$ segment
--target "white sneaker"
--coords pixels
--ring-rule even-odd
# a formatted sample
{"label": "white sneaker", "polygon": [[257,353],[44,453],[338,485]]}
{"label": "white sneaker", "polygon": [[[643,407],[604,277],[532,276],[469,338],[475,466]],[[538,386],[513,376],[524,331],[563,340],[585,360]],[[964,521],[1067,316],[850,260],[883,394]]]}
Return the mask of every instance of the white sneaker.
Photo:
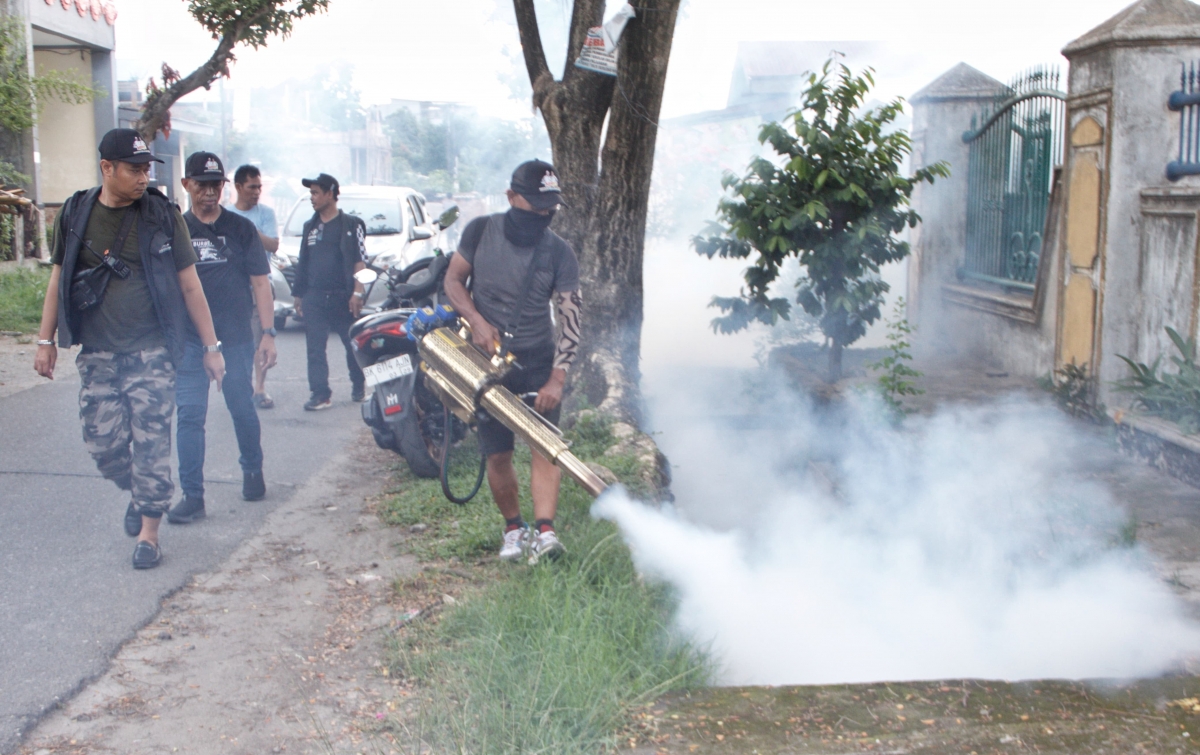
{"label": "white sneaker", "polygon": [[539,558],[556,559],[565,552],[565,548],[559,540],[554,530],[547,530],[537,534],[532,544],[531,548],[533,555]]}
{"label": "white sneaker", "polygon": [[499,559],[507,561],[514,561],[520,559],[524,554],[531,534],[528,526],[521,526],[505,532],[503,536],[502,544],[499,554]]}

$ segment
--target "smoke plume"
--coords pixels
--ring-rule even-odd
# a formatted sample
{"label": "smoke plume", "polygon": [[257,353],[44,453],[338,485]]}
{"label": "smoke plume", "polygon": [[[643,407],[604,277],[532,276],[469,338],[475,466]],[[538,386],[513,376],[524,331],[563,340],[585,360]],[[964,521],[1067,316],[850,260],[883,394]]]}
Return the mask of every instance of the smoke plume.
{"label": "smoke plume", "polygon": [[[723,684],[814,684],[968,677],[1000,679],[1130,677],[1158,674],[1200,649],[1200,629],[1150,567],[1150,556],[1129,540],[1128,520],[1103,487],[1079,471],[1080,449],[1070,425],[1052,409],[1016,398],[994,406],[948,408],[929,418],[910,418],[901,430],[879,419],[878,408],[865,401],[838,416],[818,417],[801,405],[731,422],[685,416],[678,408],[726,406],[736,402],[726,387],[724,405],[709,396],[674,394],[673,404],[658,403],[656,414],[664,447],[676,463],[676,508],[654,509],[613,491],[596,502],[593,514],[617,522],[643,573],[671,584],[678,591],[677,629],[714,650]],[[777,401],[780,394],[771,389],[758,397]]]}

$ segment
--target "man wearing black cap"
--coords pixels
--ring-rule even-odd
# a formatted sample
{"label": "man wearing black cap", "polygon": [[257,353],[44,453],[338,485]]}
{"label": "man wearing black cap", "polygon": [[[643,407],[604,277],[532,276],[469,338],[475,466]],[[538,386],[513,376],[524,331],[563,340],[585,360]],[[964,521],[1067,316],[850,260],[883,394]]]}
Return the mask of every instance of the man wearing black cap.
{"label": "man wearing black cap", "polygon": [[[579,341],[580,292],[578,263],[572,248],[548,227],[558,206],[564,204],[553,165],[539,160],[524,162],[514,171],[507,195],[512,207],[505,213],[476,218],[464,229],[457,254],[452,255],[444,286],[450,301],[471,327],[475,345],[489,355],[502,348],[513,353],[523,369],[511,372],[503,384],[517,396],[536,391],[535,410],[556,424],[567,370],[574,361]],[[516,561],[528,549],[540,557],[556,557],[564,550],[553,529],[561,474],[553,462],[534,451],[532,457],[531,491],[535,524],[531,534],[520,512],[518,483],[512,460],[514,434],[494,419],[479,424],[480,449],[487,457],[488,483],[506,524],[499,558]],[[550,316],[553,301],[557,323]]]}
{"label": "man wearing black cap", "polygon": [[[253,371],[256,360],[262,366],[274,365],[276,354],[268,260],[254,223],[223,208],[220,202],[226,179],[221,161],[214,153],[196,152],[187,158],[183,183],[192,205],[184,216],[197,260],[196,268],[212,312],[215,331],[222,344],[227,370],[222,392],[235,429],[243,475],[243,500],[261,500],[265,495],[260,425],[253,400]],[[178,418],[177,438],[180,483],[184,496],[167,514],[172,524],[187,524],[205,516],[204,492],[205,428],[209,391],[202,364],[203,351],[198,340],[188,339],[178,370],[176,395]],[[256,314],[264,330],[256,352],[251,326],[251,314]]]}
{"label": "man wearing black cap", "polygon": [[79,401],[84,440],[102,475],[132,495],[125,517],[125,531],[137,539],[132,566],[142,570],[159,564],[158,527],[173,494],[170,464],[171,422],[175,404],[175,365],[179,364],[189,332],[199,336],[204,372],[220,386],[226,368],[197,270],[187,228],[178,210],[160,191],[149,187],[150,163],[157,161],[134,129],[113,129],[104,136],[99,146],[102,186],[74,194],[63,206],[55,225],[52,275],[45,297],[34,370],[52,380],[57,358],[55,331],[60,346],[83,345],[76,362],[81,378]]}
{"label": "man wearing black cap", "polygon": [[326,353],[329,331],[335,331],[343,343],[352,386],[352,401],[361,402],[365,396],[365,377],[352,352],[349,329],[361,311],[365,295],[363,285],[354,279],[354,274],[366,266],[365,222],[356,216],[344,214],[338,208],[339,183],[333,176],[322,173],[314,179],[302,179],[302,185],[309,189],[314,215],[303,227],[295,280],[292,290],[296,311],[305,320],[308,378],[311,395],[303,409],[310,411],[326,409],[333,404]]}

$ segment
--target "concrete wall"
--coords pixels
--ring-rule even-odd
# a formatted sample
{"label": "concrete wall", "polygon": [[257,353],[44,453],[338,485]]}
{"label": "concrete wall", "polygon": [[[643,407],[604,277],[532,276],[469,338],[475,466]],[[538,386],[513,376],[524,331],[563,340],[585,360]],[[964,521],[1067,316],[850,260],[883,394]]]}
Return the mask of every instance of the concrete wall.
{"label": "concrete wall", "polygon": [[1200,8],[1183,0],[1142,0],[1111,22],[1068,46],[1064,53],[1071,60],[1068,109],[1068,216],[1062,265],[1064,296],[1059,315],[1061,322],[1059,363],[1086,364],[1097,378],[1098,399],[1112,407],[1128,404],[1129,397],[1112,389],[1114,382],[1130,375],[1120,355],[1148,364],[1161,357],[1167,365],[1175,350],[1164,330],[1168,326],[1194,338],[1200,325],[1200,271],[1197,258],[1200,235],[1200,177],[1193,176],[1171,183],[1165,176],[1166,165],[1177,157],[1180,115],[1167,109],[1168,98],[1179,86],[1180,65],[1200,59]]}
{"label": "concrete wall", "polygon": [[[69,104],[56,100],[49,100],[43,105],[38,124],[40,153],[41,201],[51,203],[61,203],[75,191],[93,186],[97,183],[97,170],[98,162],[95,109],[93,103]],[[84,81],[92,80],[92,63],[90,50],[80,49],[75,51],[35,50],[34,58],[38,75],[53,71],[71,72]]]}

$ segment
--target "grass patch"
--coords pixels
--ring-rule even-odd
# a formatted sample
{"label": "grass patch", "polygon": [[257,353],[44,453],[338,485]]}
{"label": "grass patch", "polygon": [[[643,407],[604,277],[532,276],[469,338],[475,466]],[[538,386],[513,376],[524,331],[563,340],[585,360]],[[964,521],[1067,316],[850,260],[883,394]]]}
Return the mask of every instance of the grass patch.
{"label": "grass patch", "polygon": [[[391,670],[416,681],[421,689],[419,712],[407,730],[432,751],[466,753],[594,753],[603,746],[613,747],[632,707],[667,693],[690,690],[707,682],[711,669],[703,652],[672,634],[669,623],[674,601],[666,587],[642,583],[613,524],[590,518],[591,497],[571,480],[564,479],[556,525],[568,552],[555,563],[497,565],[492,557],[499,545],[502,522],[485,484],[477,498],[462,508],[443,500],[438,482],[417,480],[402,469],[401,492],[383,504],[384,519],[400,525],[425,524],[429,528],[409,541],[418,557],[471,559],[486,555],[476,587],[434,621],[414,624],[395,639]],[[606,464],[621,478],[633,481],[638,471],[636,459],[600,455],[613,443],[608,420],[586,414],[569,433],[581,458]],[[470,439],[452,455],[451,484],[455,492],[465,491],[473,481],[479,457]],[[528,451],[518,449],[517,464],[528,515]]]}
{"label": "grass patch", "polygon": [[26,332],[36,332],[40,325],[43,301],[50,275],[48,270],[35,270],[20,268],[0,273],[0,330]]}

